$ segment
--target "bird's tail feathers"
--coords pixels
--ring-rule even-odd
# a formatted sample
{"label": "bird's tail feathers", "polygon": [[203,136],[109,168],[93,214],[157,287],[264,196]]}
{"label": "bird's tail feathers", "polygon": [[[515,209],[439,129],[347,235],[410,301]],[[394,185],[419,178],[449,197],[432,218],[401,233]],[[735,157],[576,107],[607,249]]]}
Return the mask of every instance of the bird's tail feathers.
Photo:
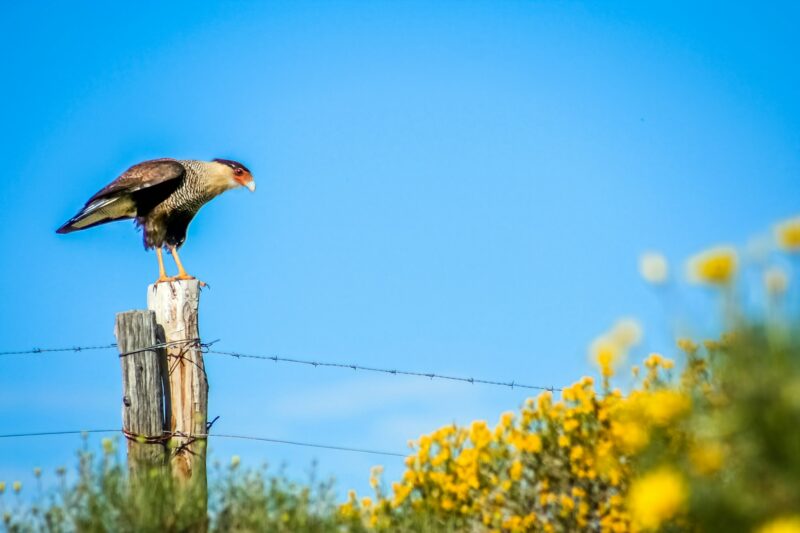
{"label": "bird's tail feathers", "polygon": [[100,198],[89,203],[77,214],[55,231],[56,233],[63,234],[85,229],[117,220],[132,218],[136,216],[136,206],[132,199],[128,196],[119,196],[111,198]]}

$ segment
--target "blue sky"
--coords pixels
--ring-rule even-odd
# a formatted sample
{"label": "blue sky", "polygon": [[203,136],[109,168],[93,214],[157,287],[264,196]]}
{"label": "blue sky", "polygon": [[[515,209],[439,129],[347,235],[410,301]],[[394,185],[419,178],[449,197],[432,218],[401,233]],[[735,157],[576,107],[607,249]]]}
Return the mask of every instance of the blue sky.
{"label": "blue sky", "polygon": [[[114,313],[145,306],[146,287],[157,275],[154,253],[145,253],[132,223],[118,223],[63,237],[53,232],[93,193],[133,163],[156,157],[239,159],[254,171],[258,192],[232,191],[205,207],[192,225],[182,255],[188,269],[213,287],[202,295],[201,333],[223,349],[562,386],[589,372],[585,346],[620,316],[639,316],[648,335],[636,357],[669,344],[661,302],[637,276],[636,259],[644,249],[660,249],[674,262],[717,242],[739,244],[799,210],[800,124],[797,6],[791,3],[597,2],[197,2],[73,5],[30,2],[7,4],[0,22],[4,83],[0,85],[2,241],[6,247],[0,267],[0,350],[113,342]],[[525,391],[209,357],[210,413],[221,432],[404,451],[406,440],[451,421],[492,420],[523,402]],[[114,352],[0,357],[0,433],[119,426],[120,367]],[[239,454],[248,465],[285,463],[299,477],[316,457],[321,474],[337,476],[341,487],[365,489],[371,464],[386,463],[390,478],[399,472],[399,461],[288,446],[221,440],[210,444],[216,458]],[[79,437],[0,440],[0,479],[30,481],[31,468],[73,464]]]}

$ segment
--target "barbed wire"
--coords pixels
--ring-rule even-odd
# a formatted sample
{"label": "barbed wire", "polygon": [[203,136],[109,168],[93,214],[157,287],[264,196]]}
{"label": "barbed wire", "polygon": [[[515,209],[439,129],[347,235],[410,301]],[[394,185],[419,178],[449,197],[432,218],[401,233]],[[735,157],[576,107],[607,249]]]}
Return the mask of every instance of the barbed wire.
{"label": "barbed wire", "polygon": [[245,358],[286,363],[298,364],[316,367],[327,367],[396,375],[403,375],[462,382],[473,384],[480,384],[513,388],[530,389],[554,392],[562,390],[556,387],[531,385],[514,381],[504,382],[480,378],[446,375],[435,373],[372,367],[355,364],[336,362],[317,361],[283,357],[275,355],[271,356],[263,355],[248,354],[237,352],[216,350],[205,348],[204,353],[229,356],[236,358]]}
{"label": "barbed wire", "polygon": [[[7,355],[31,355],[58,352],[78,352],[96,350],[110,349],[119,347],[116,343],[111,343],[106,345],[80,346],[56,348],[33,348],[28,350],[10,351],[6,351],[0,352],[0,356]],[[133,350],[119,354],[119,357],[124,357],[133,354],[181,345],[196,343],[199,346],[211,346],[214,342],[203,345],[198,337],[193,339],[185,339],[167,342],[161,342],[144,348]]]}
{"label": "barbed wire", "polygon": [[[406,457],[407,454],[371,449],[315,443],[266,437],[235,434],[215,433],[205,433],[207,434],[189,435],[175,434],[174,436],[197,438],[221,438],[256,441],[263,442],[341,451],[366,454],[400,457]],[[0,439],[7,438],[39,437],[44,436],[73,435],[83,435],[105,433],[117,433],[123,431],[119,429],[91,429],[89,430],[71,430],[0,434]],[[169,433],[164,434],[168,437],[173,435]]]}
{"label": "barbed wire", "polygon": [[0,356],[9,355],[20,355],[37,354],[57,352],[80,352],[84,351],[108,349],[115,348],[117,347],[116,343],[112,343],[107,345],[83,346],[79,346],[59,348],[40,348],[36,347],[28,350],[10,351],[6,351],[0,352]]}
{"label": "barbed wire", "polygon": [[76,430],[54,431],[35,432],[6,434],[0,434],[0,438],[36,437],[41,436],[49,436],[64,435],[81,434],[108,433],[121,431],[118,429],[93,429],[91,430]]}
{"label": "barbed wire", "polygon": [[325,449],[386,456],[405,457],[409,454],[370,449],[349,447],[336,445],[330,445],[272,438],[231,434],[214,433],[206,435],[197,435],[200,437],[224,438],[257,441],[272,443]]}
{"label": "barbed wire", "polygon": [[174,341],[157,343],[151,346],[125,352],[119,354],[119,357],[124,357],[139,353],[177,346],[184,346],[194,344],[202,349],[209,346],[214,343],[203,344],[199,338],[194,338],[190,339],[183,339]]}
{"label": "barbed wire", "polygon": [[[551,386],[533,385],[511,381],[502,381],[480,378],[448,375],[431,372],[427,372],[375,367],[349,363],[311,360],[277,356],[273,355],[250,354],[233,351],[215,350],[211,348],[218,340],[206,343],[201,342],[200,338],[193,338],[159,343],[143,348],[119,354],[120,357],[153,350],[175,346],[195,344],[205,353],[216,355],[222,355],[240,359],[242,358],[303,365],[315,367],[325,367],[386,374],[410,376],[453,381],[465,383],[535,390],[555,392],[563,389]],[[69,348],[36,348],[28,350],[0,352],[0,356],[5,355],[16,355],[39,354],[51,352],[79,352],[89,350],[95,350],[116,348],[117,344],[113,343],[106,345],[84,346],[77,346]]]}

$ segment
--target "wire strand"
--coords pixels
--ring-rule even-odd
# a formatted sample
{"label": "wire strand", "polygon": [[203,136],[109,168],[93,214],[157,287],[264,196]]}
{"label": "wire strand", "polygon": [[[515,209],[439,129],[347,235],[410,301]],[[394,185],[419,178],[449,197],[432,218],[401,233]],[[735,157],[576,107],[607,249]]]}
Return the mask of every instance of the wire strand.
{"label": "wire strand", "polygon": [[468,383],[507,387],[547,391],[562,391],[557,387],[530,385],[514,381],[506,382],[470,377],[443,375],[435,373],[392,369],[386,368],[371,367],[355,364],[335,362],[328,362],[273,356],[249,354],[235,352],[206,349],[205,353],[228,356],[236,358],[244,358],[296,364],[318,367],[336,368],[396,375],[403,375],[455,381]]}
{"label": "wire strand", "polygon": [[[430,372],[426,372],[374,367],[350,363],[319,361],[277,356],[273,356],[210,349],[218,340],[204,343],[198,338],[193,338],[160,343],[147,347],[119,354],[119,358],[138,353],[176,346],[196,344],[204,353],[227,356],[239,359],[252,359],[319,367],[346,369],[367,372],[420,377],[466,383],[505,387],[555,392],[563,390],[557,387],[525,384],[515,381],[500,381],[481,378],[447,375]],[[69,348],[36,348],[29,350],[0,352],[0,356],[9,355],[39,354],[53,352],[76,352],[116,348],[117,344],[113,343],[106,345],[84,346],[77,346]]]}
{"label": "wire strand", "polygon": [[135,354],[165,348],[177,346],[194,344],[201,349],[207,346],[202,344],[200,338],[194,338],[192,339],[184,339],[167,342],[161,342],[151,346],[122,353],[119,354],[119,357],[124,357]]}
{"label": "wire strand", "polygon": [[41,436],[48,436],[82,434],[106,433],[119,432],[119,429],[95,429],[91,430],[76,430],[54,431],[22,433],[8,434],[0,434],[0,438],[36,437]]}
{"label": "wire strand", "polygon": [[109,349],[118,347],[115,343],[112,343],[107,345],[85,346],[79,346],[64,348],[40,348],[36,347],[30,350],[8,351],[0,352],[0,356],[9,355],[20,355],[37,354],[57,352],[77,352],[95,350]]}
{"label": "wire strand", "polygon": [[215,433],[206,435],[197,435],[200,437],[225,438],[257,441],[280,444],[326,449],[340,451],[344,451],[367,454],[401,457],[406,457],[407,454],[369,449],[332,445],[305,442],[273,438],[228,434],[219,434]]}
{"label": "wire strand", "polygon": [[[256,441],[263,442],[341,451],[366,454],[400,457],[406,457],[406,454],[394,452],[344,446],[315,443],[283,439],[235,434],[210,433],[194,435],[184,435],[172,434],[166,431],[165,436],[169,437],[174,436],[180,436],[186,438],[221,438]],[[119,429],[93,429],[89,430],[70,430],[4,434],[0,434],[0,439],[5,438],[15,438],[49,436],[66,435],[83,435],[105,433],[117,433],[123,431]]]}

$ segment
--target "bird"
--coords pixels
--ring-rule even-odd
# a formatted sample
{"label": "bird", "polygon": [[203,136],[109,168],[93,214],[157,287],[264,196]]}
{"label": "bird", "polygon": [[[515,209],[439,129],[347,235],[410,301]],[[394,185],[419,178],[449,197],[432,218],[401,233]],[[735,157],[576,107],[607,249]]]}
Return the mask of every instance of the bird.
{"label": "bird", "polygon": [[[189,224],[202,206],[225,191],[243,187],[255,192],[255,182],[249,169],[237,161],[226,159],[215,159],[208,161],[161,158],[146,161],[133,165],[90,198],[79,212],[55,231],[59,234],[65,234],[120,220],[133,219],[142,232],[145,249],[155,249],[159,271],[158,283],[180,280],[197,279],[186,272],[177,251],[184,243]],[[178,276],[167,277],[162,252],[164,248],[170,250],[178,270]]]}

